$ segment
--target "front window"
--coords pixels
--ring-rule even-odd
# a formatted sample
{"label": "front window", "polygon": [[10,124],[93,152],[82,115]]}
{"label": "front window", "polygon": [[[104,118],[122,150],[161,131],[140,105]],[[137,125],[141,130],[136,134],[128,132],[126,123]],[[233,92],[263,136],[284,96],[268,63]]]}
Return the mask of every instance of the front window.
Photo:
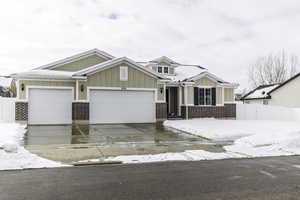
{"label": "front window", "polygon": [[169,72],[169,68],[168,67],[164,67],[164,74],[168,74]]}
{"label": "front window", "polygon": [[214,105],[215,107],[216,103],[216,88],[201,88],[195,87],[194,90],[194,104],[197,105],[207,105],[209,106]]}
{"label": "front window", "polygon": [[205,88],[205,105],[211,105],[211,101],[212,97],[211,98],[212,91],[211,93],[211,88]]}
{"label": "front window", "polygon": [[158,67],[158,73],[162,73],[162,67]]}

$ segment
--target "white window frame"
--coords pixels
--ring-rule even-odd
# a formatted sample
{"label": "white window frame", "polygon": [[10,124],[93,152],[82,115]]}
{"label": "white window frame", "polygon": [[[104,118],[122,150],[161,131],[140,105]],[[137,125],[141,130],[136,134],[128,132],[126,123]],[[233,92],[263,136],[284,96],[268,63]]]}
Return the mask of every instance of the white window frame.
{"label": "white window frame", "polygon": [[[163,67],[162,66],[158,66],[157,68],[157,72],[161,74],[163,74]],[[159,72],[159,68],[161,68],[161,72]]]}
{"label": "white window frame", "polygon": [[120,81],[128,81],[128,67],[126,66],[120,66]]}
{"label": "white window frame", "polygon": [[[163,69],[163,74],[168,74],[169,74],[169,67],[168,66],[164,66]],[[165,69],[167,69],[167,73],[165,71]]]}
{"label": "white window frame", "polygon": [[[157,68],[157,73],[161,74],[168,74],[166,75],[170,74],[170,67],[168,66],[158,65]],[[164,69],[165,70],[166,67],[168,72],[166,73],[165,73]],[[158,69],[161,68],[162,71],[160,73]]]}

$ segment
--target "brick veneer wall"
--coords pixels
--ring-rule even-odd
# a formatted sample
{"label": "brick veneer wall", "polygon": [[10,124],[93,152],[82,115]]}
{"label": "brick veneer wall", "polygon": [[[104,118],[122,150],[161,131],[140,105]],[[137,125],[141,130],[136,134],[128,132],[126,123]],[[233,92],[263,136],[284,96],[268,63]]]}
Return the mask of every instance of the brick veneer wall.
{"label": "brick veneer wall", "polygon": [[89,103],[87,102],[73,102],[72,105],[72,120],[89,120]]}
{"label": "brick veneer wall", "polygon": [[167,104],[165,103],[156,103],[156,119],[167,119]]}
{"label": "brick veneer wall", "polygon": [[28,103],[26,102],[15,102],[15,120],[19,120],[24,121],[28,120]]}
{"label": "brick veneer wall", "polygon": [[[221,118],[235,118],[236,116],[236,104],[226,104],[223,106],[188,106],[188,118],[204,118],[208,117]],[[181,109],[183,119],[184,118],[186,118],[186,106],[182,106]]]}

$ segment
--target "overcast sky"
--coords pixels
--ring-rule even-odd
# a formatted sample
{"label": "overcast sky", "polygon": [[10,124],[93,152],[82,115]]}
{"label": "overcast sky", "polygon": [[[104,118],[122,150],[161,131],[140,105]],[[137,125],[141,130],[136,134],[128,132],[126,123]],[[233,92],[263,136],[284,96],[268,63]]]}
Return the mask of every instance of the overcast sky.
{"label": "overcast sky", "polygon": [[258,57],[284,49],[288,52],[300,56],[300,0],[294,0],[114,0],[23,0],[10,0],[2,3],[0,9],[0,61],[1,75],[8,74],[33,68],[89,49],[96,48],[103,50],[117,57],[126,56],[137,61],[150,60],[163,55],[167,56],[180,63],[193,64],[199,64],[207,68],[212,72],[228,81],[240,83],[242,87],[248,87],[247,68]]}

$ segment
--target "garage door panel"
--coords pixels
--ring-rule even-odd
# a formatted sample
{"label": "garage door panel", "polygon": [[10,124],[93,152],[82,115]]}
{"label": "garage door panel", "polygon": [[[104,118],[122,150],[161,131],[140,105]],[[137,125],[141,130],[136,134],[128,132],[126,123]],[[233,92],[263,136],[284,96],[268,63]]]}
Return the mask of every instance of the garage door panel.
{"label": "garage door panel", "polygon": [[149,123],[155,121],[155,110],[154,91],[116,91],[94,90],[90,91],[90,123],[94,124],[97,123]]}
{"label": "garage door panel", "polygon": [[30,124],[72,124],[72,89],[29,89],[29,97],[28,104],[29,108],[28,113],[29,117],[28,122]]}

